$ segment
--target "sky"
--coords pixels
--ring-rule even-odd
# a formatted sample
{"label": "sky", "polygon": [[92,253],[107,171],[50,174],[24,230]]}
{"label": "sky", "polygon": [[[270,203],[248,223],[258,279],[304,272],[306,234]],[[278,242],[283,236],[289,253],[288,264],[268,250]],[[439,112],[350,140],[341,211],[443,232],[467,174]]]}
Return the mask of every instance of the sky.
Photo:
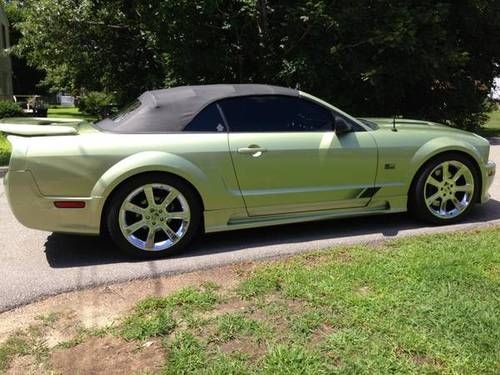
{"label": "sky", "polygon": [[496,78],[495,81],[495,87],[492,92],[492,96],[495,100],[496,99],[500,100],[500,78]]}

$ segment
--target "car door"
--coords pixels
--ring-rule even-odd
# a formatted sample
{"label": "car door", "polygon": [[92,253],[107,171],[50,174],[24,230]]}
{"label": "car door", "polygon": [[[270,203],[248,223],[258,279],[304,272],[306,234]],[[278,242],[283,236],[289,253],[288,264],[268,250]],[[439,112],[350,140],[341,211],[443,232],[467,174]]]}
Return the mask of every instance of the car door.
{"label": "car door", "polygon": [[249,215],[253,216],[358,207],[368,205],[374,185],[377,163],[377,148],[373,137],[366,131],[354,131],[338,136],[333,130],[336,115],[328,108],[304,98],[269,95],[264,96],[251,96],[226,99],[218,103],[229,127],[229,146],[238,182]]}

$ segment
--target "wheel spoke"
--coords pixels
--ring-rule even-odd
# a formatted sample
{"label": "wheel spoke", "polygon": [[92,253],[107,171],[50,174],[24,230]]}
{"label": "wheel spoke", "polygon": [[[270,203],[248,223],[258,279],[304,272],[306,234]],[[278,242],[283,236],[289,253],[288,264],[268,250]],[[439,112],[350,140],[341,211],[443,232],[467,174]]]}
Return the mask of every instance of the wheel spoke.
{"label": "wheel spoke", "polygon": [[453,204],[456,208],[457,209],[460,211],[463,209],[463,205],[461,204],[457,198],[452,198],[451,200]]}
{"label": "wheel spoke", "polygon": [[471,193],[473,191],[474,187],[474,185],[470,184],[465,184],[467,185],[456,186],[455,189],[456,192],[466,192]]}
{"label": "wheel spoke", "polygon": [[439,188],[441,187],[442,183],[436,180],[433,176],[429,176],[427,180],[427,183],[436,187]]}
{"label": "wheel spoke", "polygon": [[189,213],[184,211],[180,211],[182,212],[168,212],[166,217],[167,219],[182,220],[188,220],[190,217]]}
{"label": "wheel spoke", "polygon": [[147,200],[148,206],[148,207],[152,207],[156,205],[154,197],[153,189],[151,185],[147,185],[149,186],[144,187],[144,192]]}
{"label": "wheel spoke", "polygon": [[449,166],[449,162],[445,162],[442,164],[443,176],[443,181],[449,178],[450,177]]}
{"label": "wheel spoke", "polygon": [[455,182],[457,182],[459,178],[465,174],[466,170],[466,168],[462,166],[454,175],[452,180]]}
{"label": "wheel spoke", "polygon": [[436,202],[437,199],[441,197],[441,193],[439,192],[437,192],[431,196],[427,198],[426,197],[426,201],[427,205],[431,205]]}
{"label": "wheel spoke", "polygon": [[176,199],[179,194],[177,191],[170,191],[161,204],[161,208],[164,209],[169,205]]}
{"label": "wheel spoke", "polygon": [[146,226],[146,223],[142,220],[139,221],[126,227],[125,229],[129,235],[134,233],[138,230]]}
{"label": "wheel spoke", "polygon": [[443,198],[441,202],[440,209],[440,214],[442,215],[446,215],[447,213],[447,211],[446,211],[448,199],[447,198]]}
{"label": "wheel spoke", "polygon": [[147,237],[145,244],[145,248],[148,249],[153,249],[155,244],[155,237],[156,231],[154,228],[150,227],[149,228],[149,229]]}
{"label": "wheel spoke", "polygon": [[177,235],[171,228],[168,224],[164,223],[162,226],[162,229],[172,242],[176,242],[178,240],[178,236]]}
{"label": "wheel spoke", "polygon": [[141,215],[143,215],[144,211],[144,209],[136,205],[131,202],[127,202],[124,206],[124,209],[127,211],[135,213]]}

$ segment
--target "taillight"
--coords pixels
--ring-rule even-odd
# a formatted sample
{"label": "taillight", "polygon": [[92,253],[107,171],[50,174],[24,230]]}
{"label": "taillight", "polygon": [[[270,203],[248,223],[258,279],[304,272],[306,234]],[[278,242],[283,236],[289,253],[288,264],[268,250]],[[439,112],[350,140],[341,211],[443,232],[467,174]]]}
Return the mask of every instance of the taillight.
{"label": "taillight", "polygon": [[86,204],[84,201],[55,201],[54,203],[55,207],[65,209],[78,209],[85,208]]}

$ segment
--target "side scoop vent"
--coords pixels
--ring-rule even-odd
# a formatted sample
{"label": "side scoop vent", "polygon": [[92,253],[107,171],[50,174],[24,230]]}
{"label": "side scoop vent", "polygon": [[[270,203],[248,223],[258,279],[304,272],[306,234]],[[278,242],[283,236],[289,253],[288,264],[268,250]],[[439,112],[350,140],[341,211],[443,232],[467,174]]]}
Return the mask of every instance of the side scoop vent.
{"label": "side scoop vent", "polygon": [[380,187],[370,187],[372,188],[367,188],[362,191],[358,197],[359,198],[372,198],[380,189]]}

